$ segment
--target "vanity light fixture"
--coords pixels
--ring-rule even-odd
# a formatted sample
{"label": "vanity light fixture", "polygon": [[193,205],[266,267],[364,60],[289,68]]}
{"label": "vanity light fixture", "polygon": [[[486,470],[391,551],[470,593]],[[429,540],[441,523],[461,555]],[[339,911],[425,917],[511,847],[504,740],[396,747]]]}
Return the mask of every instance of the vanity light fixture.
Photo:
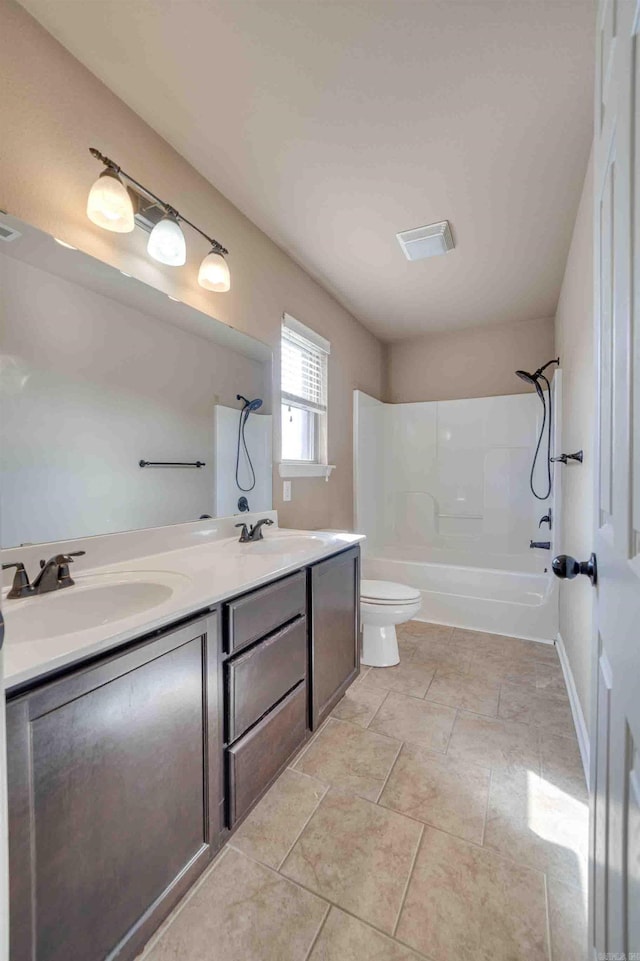
{"label": "vanity light fixture", "polygon": [[226,258],[228,250],[143,185],[129,175],[118,165],[95,148],[90,148],[91,155],[104,164],[105,168],[90,190],[87,207],[87,214],[90,220],[99,226],[115,232],[131,232],[136,224],[149,232],[147,251],[151,257],[164,264],[171,266],[183,266],[186,262],[186,241],[180,224],[187,224],[208,242],[210,250],[201,263],[198,275],[198,283],[205,289],[223,293],[230,289],[230,274]]}
{"label": "vanity light fixture", "polygon": [[171,266],[183,266],[186,262],[186,241],[177,219],[173,214],[166,214],[153,228],[150,234],[147,246],[147,251],[151,257],[164,264]]}
{"label": "vanity light fixture", "polygon": [[198,277],[198,281],[199,285],[208,290],[220,292],[227,292],[230,288],[230,277],[228,264],[223,256],[215,250],[212,250],[203,260],[200,266]]}

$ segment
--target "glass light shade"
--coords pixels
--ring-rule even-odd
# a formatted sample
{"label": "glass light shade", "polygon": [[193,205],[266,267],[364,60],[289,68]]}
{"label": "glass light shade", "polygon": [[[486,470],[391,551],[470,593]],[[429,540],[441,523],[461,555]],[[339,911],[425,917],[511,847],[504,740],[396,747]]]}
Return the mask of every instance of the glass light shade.
{"label": "glass light shade", "polygon": [[110,231],[124,233],[133,231],[135,226],[133,205],[128,191],[116,173],[109,169],[105,169],[93,185],[90,191],[87,204],[87,216],[95,224]]}
{"label": "glass light shade", "polygon": [[147,246],[147,251],[151,257],[164,264],[172,266],[183,266],[186,261],[186,243],[184,235],[177,220],[171,216],[166,216],[154,226],[150,234]]}
{"label": "glass light shade", "polygon": [[203,260],[200,266],[198,276],[198,281],[199,285],[208,290],[219,292],[227,292],[230,288],[230,274],[228,264],[222,255],[212,250]]}

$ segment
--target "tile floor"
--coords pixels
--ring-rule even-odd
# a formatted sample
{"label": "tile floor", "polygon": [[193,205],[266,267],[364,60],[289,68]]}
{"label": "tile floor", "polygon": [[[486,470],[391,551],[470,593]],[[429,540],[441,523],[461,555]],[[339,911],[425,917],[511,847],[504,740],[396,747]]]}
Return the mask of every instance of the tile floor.
{"label": "tile floor", "polygon": [[587,793],[561,668],[554,647],[412,621],[400,629],[401,663],[396,668],[364,670],[330,717],[266,795],[144,952],[144,961],[464,961],[582,961],[586,955],[585,893],[586,889]]}

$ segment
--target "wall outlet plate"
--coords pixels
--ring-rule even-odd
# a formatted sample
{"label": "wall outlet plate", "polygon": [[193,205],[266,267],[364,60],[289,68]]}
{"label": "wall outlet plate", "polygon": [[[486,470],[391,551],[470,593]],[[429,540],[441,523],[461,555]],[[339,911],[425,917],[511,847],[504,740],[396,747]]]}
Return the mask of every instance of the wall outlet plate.
{"label": "wall outlet plate", "polygon": [[292,496],[291,487],[291,481],[286,479],[283,483],[283,501],[286,502],[291,501],[291,494]]}

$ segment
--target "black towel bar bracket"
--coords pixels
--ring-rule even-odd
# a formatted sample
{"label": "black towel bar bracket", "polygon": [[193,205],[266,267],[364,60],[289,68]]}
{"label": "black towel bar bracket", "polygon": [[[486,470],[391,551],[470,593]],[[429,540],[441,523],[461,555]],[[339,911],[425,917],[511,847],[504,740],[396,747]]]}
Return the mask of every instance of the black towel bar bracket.
{"label": "black towel bar bracket", "polygon": [[197,461],[195,462],[152,462],[140,459],[139,464],[140,468],[153,467],[173,467],[196,468],[201,468],[206,466],[206,462]]}

